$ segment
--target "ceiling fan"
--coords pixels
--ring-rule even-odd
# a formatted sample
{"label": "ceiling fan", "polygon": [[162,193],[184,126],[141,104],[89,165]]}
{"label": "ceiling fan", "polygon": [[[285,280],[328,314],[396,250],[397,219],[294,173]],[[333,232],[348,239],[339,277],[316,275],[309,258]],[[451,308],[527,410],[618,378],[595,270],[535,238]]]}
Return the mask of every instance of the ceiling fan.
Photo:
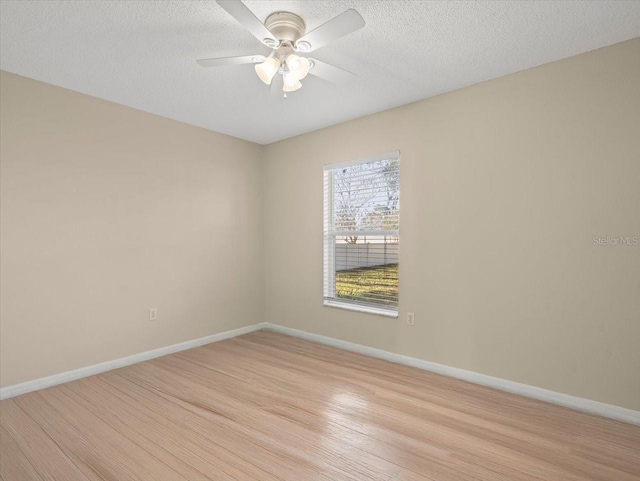
{"label": "ceiling fan", "polygon": [[356,75],[352,73],[316,59],[300,55],[317,50],[334,40],[362,28],[366,24],[359,13],[352,9],[346,11],[310,32],[305,33],[305,23],[299,16],[289,12],[277,12],[270,15],[263,24],[241,0],[217,0],[218,4],[231,15],[264,45],[272,49],[271,55],[251,55],[197,60],[198,64],[204,67],[211,67],[246,64],[255,64],[255,70],[259,78],[265,83],[272,86],[272,92],[278,92],[280,80],[285,99],[288,92],[296,91],[302,86],[301,81],[309,73],[323,79],[338,83],[346,81]]}

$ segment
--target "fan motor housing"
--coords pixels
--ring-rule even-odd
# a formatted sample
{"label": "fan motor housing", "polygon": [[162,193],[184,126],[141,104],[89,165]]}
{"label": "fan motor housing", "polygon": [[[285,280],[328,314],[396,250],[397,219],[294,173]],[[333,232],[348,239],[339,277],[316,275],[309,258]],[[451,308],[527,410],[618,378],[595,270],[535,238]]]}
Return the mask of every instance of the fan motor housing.
{"label": "fan motor housing", "polygon": [[299,16],[289,12],[277,12],[272,14],[266,19],[265,24],[266,27],[278,40],[283,41],[294,42],[304,34],[305,30],[305,23]]}

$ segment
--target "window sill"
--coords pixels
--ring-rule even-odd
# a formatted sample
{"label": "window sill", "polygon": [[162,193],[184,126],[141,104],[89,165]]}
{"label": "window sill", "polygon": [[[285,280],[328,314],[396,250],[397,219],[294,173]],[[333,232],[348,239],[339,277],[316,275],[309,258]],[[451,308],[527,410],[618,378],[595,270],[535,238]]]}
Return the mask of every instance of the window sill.
{"label": "window sill", "polygon": [[324,306],[329,307],[336,308],[358,312],[376,315],[393,318],[398,318],[398,312],[387,309],[378,308],[366,306],[356,305],[350,303],[333,300],[324,300]]}

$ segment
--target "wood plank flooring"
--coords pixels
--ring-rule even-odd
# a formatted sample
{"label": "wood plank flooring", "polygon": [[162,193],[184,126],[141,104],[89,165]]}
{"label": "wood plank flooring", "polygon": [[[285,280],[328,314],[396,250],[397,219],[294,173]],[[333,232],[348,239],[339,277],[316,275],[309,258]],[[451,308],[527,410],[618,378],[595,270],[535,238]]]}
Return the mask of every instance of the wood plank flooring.
{"label": "wood plank flooring", "polygon": [[249,334],[0,402],[0,481],[127,480],[293,480],[478,481],[593,480],[640,481],[640,428],[556,406],[267,331]]}

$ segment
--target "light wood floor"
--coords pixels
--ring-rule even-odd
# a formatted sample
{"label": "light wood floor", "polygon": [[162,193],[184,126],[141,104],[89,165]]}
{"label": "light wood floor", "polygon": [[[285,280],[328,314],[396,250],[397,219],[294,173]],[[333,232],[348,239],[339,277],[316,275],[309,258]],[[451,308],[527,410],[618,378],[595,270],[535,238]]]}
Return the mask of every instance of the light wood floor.
{"label": "light wood floor", "polygon": [[620,423],[371,358],[266,331],[258,332],[0,402],[0,474],[2,481],[63,480],[294,480],[439,480],[564,480],[640,480],[640,427]]}

